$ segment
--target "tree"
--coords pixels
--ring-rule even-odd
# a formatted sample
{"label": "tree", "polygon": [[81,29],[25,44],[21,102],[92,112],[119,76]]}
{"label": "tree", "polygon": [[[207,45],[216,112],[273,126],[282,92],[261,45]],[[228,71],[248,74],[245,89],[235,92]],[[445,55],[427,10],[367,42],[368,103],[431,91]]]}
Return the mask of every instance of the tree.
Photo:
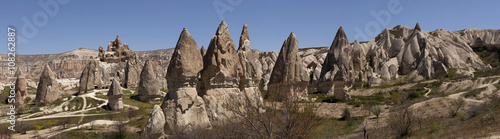
{"label": "tree", "polygon": [[413,113],[413,110],[408,106],[403,106],[403,109],[390,114],[388,124],[389,128],[391,128],[398,136],[402,137],[410,135],[412,131],[418,120],[418,116],[417,118]]}
{"label": "tree", "polygon": [[376,105],[378,106],[375,106],[371,108],[371,112],[375,115],[376,115],[377,118],[379,118],[379,115],[385,111],[384,108],[380,107],[382,106]]}
{"label": "tree", "polygon": [[114,113],[108,113],[107,115],[106,113],[106,118],[108,118],[110,120],[114,119],[115,116]]}
{"label": "tree", "polygon": [[117,130],[117,138],[125,138],[126,132],[127,132],[126,129],[127,131],[126,126],[126,122],[121,120],[115,123],[115,127]]}
{"label": "tree", "polygon": [[62,129],[60,130],[65,129],[66,129],[66,125],[70,123],[71,121],[72,120],[68,117],[69,118],[63,118],[57,121],[57,125],[62,125]]}
{"label": "tree", "polygon": [[450,116],[451,117],[455,117],[457,116],[459,111],[465,104],[465,100],[462,98],[458,98],[460,99],[457,99],[453,101],[452,101],[449,112]]}
{"label": "tree", "polygon": [[127,112],[127,116],[129,119],[130,121],[131,119],[132,118],[136,116],[137,116],[138,112],[139,111],[135,110],[129,109]]}
{"label": "tree", "polygon": [[245,101],[236,101],[226,105],[224,107],[234,115],[232,117],[227,119],[223,125],[216,125],[214,126],[217,133],[217,138],[312,138],[312,134],[316,127],[322,123],[322,119],[317,116],[317,110],[314,103],[300,103],[292,101],[273,102],[265,109],[265,104],[258,100],[260,99],[258,95],[252,96],[245,95]]}

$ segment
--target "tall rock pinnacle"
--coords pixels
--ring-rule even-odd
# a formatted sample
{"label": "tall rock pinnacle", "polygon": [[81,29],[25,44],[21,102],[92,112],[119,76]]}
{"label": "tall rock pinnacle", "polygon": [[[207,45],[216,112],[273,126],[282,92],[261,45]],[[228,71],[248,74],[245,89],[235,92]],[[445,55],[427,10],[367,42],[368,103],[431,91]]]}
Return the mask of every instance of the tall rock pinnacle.
{"label": "tall rock pinnacle", "polygon": [[320,85],[319,90],[330,95],[334,94],[337,99],[346,101],[350,99],[345,88],[350,86],[354,82],[353,69],[354,71],[353,62],[351,59],[351,48],[349,42],[345,33],[342,27],[340,27],[329,50],[326,58],[323,64],[322,70],[320,76]]}
{"label": "tall rock pinnacle", "polygon": [[62,89],[59,84],[56,80],[54,74],[48,65],[46,65],[43,71],[40,76],[38,86],[37,88],[35,102],[44,103],[50,103],[58,99],[60,94],[61,91],[62,93]]}
{"label": "tall rock pinnacle", "polygon": [[147,60],[144,66],[140,76],[139,86],[138,90],[138,94],[140,98],[141,101],[146,102],[150,101],[160,96],[159,88],[160,86],[159,82],[156,77],[155,72],[153,68],[157,63],[153,60]]}
{"label": "tall rock pinnacle", "polygon": [[169,134],[179,128],[184,128],[188,130],[199,127],[210,127],[210,122],[205,107],[205,103],[202,98],[198,95],[196,87],[198,83],[198,74],[203,67],[202,58],[199,53],[197,45],[195,41],[186,29],[183,29],[179,38],[171,59],[166,76],[168,83],[169,92],[167,94],[162,105],[163,112],[165,115],[165,129]]}
{"label": "tall rock pinnacle", "polygon": [[302,62],[302,58],[298,54],[298,42],[296,36],[292,31],[289,36],[284,42],[271,75],[268,86],[268,90],[269,94],[266,94],[267,99],[268,98],[280,100],[298,100],[307,99],[307,84],[309,80],[307,72],[303,66]]}

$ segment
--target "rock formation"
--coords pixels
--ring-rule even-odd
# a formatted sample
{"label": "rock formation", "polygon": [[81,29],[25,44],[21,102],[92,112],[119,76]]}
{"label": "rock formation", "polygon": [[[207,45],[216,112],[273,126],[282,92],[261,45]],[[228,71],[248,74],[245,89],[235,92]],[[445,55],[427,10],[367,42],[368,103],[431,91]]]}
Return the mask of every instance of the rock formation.
{"label": "rock formation", "polygon": [[140,75],[139,87],[138,88],[138,93],[140,100],[144,102],[148,102],[160,97],[160,95],[161,95],[159,91],[160,89],[160,85],[158,79],[157,80],[153,66],[157,65],[156,61],[152,60],[147,60]]}
{"label": "rock formation", "polygon": [[120,84],[116,78],[115,79],[114,78],[110,87],[107,95],[108,97],[108,103],[107,105],[110,110],[118,111],[123,109],[123,105],[122,98],[123,95]]}
{"label": "rock formation", "polygon": [[163,135],[164,133],[164,127],[166,122],[165,120],[165,116],[162,110],[159,105],[154,105],[153,109],[152,109],[146,124],[145,127],[144,131],[142,132],[142,136],[149,138],[157,138]]}
{"label": "rock formation", "polygon": [[302,59],[298,54],[298,42],[296,37],[293,31],[289,36],[284,42],[276,62],[269,80],[268,87],[268,94],[266,94],[266,98],[269,98],[279,100],[307,100],[307,95],[308,91],[307,89],[307,85],[309,81],[309,77],[302,63]]}
{"label": "rock formation", "polygon": [[207,51],[205,47],[203,45],[200,50],[201,56],[203,57],[206,53]]}
{"label": "rock formation", "polygon": [[[15,72],[15,75],[13,76],[17,77],[16,81],[15,82],[15,90],[14,88],[15,94],[15,99],[14,97],[15,102],[10,102],[17,105],[24,105],[22,104],[27,103],[29,102],[24,102],[25,99],[28,94],[27,93],[27,84],[25,76],[19,69]],[[9,97],[5,98],[8,99],[9,99]],[[8,102],[9,104],[9,101],[5,101]]]}
{"label": "rock formation", "polygon": [[198,95],[196,87],[198,83],[198,74],[203,67],[202,58],[199,54],[197,45],[195,41],[186,29],[183,29],[179,38],[173,54],[167,71],[166,78],[167,78],[169,91],[165,97],[162,107],[165,117],[166,124],[165,125],[165,129],[166,133],[171,133],[174,129],[184,128],[190,130],[195,127],[210,127],[210,122],[205,107],[205,103],[202,98]]}
{"label": "rock formation", "polygon": [[80,86],[79,90],[78,95],[85,93],[89,90],[96,89],[108,89],[111,82],[115,78],[119,78],[117,79],[121,84],[120,85],[126,88],[133,88],[138,87],[140,71],[142,69],[141,65],[142,65],[135,55],[135,53],[129,49],[127,44],[122,45],[118,36],[117,39],[109,44],[108,51],[104,51],[102,47],[99,48],[99,54],[100,60],[90,60],[85,67],[82,72],[80,76]]}
{"label": "rock formation", "polygon": [[206,55],[203,58],[203,68],[201,71],[201,77],[199,86],[200,90],[198,93],[205,101],[208,115],[211,122],[216,123],[233,115],[231,112],[224,108],[223,104],[233,104],[236,102],[240,101],[244,98],[239,88],[240,77],[243,76],[243,72],[235,46],[229,32],[227,24],[222,20],[215,34],[212,38],[208,47]]}
{"label": "rock formation", "polygon": [[56,100],[61,96],[59,95],[63,92],[59,84],[56,80],[54,74],[48,65],[46,65],[43,71],[40,76],[38,86],[37,88],[35,102],[40,103],[50,103]]}
{"label": "rock formation", "polygon": [[100,61],[111,63],[121,62],[125,62],[130,59],[136,59],[136,57],[135,53],[130,50],[128,45],[126,44],[122,44],[120,39],[118,35],[115,40],[116,41],[111,41],[108,45],[108,47],[106,51],[105,52],[102,46],[99,47],[99,54],[98,54]]}
{"label": "rock formation", "polygon": [[138,85],[140,80],[141,66],[140,68],[141,63],[136,59],[132,59],[128,60],[125,66],[125,78],[123,87],[127,88],[131,88],[138,87]]}
{"label": "rock formation", "polygon": [[351,48],[346,35],[342,27],[340,27],[329,50],[326,58],[323,64],[320,76],[320,87],[318,88],[321,92],[326,93],[330,95],[334,95],[336,99],[346,101],[350,100],[350,96],[347,93],[346,88],[350,87],[354,81],[354,71],[353,62],[351,59]]}

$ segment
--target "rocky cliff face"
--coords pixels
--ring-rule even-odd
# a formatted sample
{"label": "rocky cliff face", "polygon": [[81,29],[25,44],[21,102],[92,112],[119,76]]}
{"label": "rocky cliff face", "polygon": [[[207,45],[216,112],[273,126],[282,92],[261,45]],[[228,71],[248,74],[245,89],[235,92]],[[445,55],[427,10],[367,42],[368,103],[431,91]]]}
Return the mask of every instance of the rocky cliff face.
{"label": "rocky cliff face", "polygon": [[48,65],[46,65],[39,79],[38,87],[37,88],[35,102],[40,103],[50,103],[58,99],[62,93],[62,89],[59,84],[55,79],[55,75],[54,74]]}
{"label": "rocky cliff face", "polygon": [[307,99],[307,95],[308,91],[307,88],[307,84],[309,81],[309,77],[305,69],[301,58],[298,54],[298,41],[293,31],[289,36],[284,42],[279,55],[275,64],[269,80],[268,89],[268,93],[265,97],[278,100],[300,100]]}

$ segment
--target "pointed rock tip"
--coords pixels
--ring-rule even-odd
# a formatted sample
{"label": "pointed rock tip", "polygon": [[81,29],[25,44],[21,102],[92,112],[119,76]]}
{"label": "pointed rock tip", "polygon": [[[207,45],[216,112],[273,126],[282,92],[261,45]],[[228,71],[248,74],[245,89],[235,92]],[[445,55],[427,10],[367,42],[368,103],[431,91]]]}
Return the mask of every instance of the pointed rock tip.
{"label": "pointed rock tip", "polygon": [[219,27],[223,26],[227,26],[226,22],[223,20],[222,20],[219,26]]}
{"label": "pointed rock tip", "polygon": [[294,32],[291,32],[289,36],[289,37],[296,38],[296,34],[295,36]]}
{"label": "pointed rock tip", "polygon": [[338,30],[337,35],[339,33],[344,34],[345,37],[345,33],[342,26],[340,26],[340,28]]}
{"label": "pointed rock tip", "polygon": [[185,28],[184,27],[181,33],[181,37],[183,35],[190,35],[189,31]]}
{"label": "pointed rock tip", "polygon": [[415,28],[413,29],[421,31],[421,29],[419,23],[417,21]]}

